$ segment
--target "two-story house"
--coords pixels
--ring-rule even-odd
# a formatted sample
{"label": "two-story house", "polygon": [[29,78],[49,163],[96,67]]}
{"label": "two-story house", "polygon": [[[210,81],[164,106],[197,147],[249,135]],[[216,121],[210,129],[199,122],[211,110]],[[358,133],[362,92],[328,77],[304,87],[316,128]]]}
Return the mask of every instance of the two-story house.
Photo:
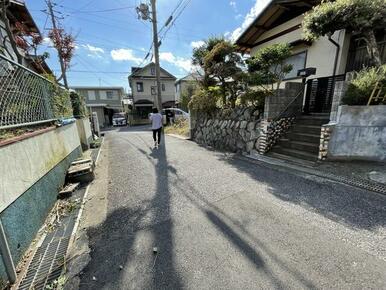
{"label": "two-story house", "polygon": [[[128,78],[130,87],[132,92],[133,103],[134,109],[139,116],[146,119],[153,106],[154,108],[157,94],[157,87],[155,71],[155,65],[153,62],[143,67],[132,67],[131,74]],[[161,90],[162,108],[168,108],[175,106],[175,83],[176,77],[162,68],[160,68],[161,74],[160,73],[161,81]]]}
{"label": "two-story house", "polygon": [[122,100],[125,95],[123,87],[114,87],[82,86],[77,87],[73,87],[71,88],[84,97],[86,105],[91,115],[94,111],[97,114],[99,123],[102,128],[108,126],[112,125],[112,118],[113,114],[118,112],[122,112],[123,110]]}
{"label": "two-story house", "polygon": [[[191,98],[199,84],[200,76],[199,74],[195,73],[191,73],[186,76],[177,80],[175,83],[175,102],[178,107],[181,107],[181,98],[183,95],[187,95],[189,99]],[[183,108],[181,109],[187,110],[187,108]]]}

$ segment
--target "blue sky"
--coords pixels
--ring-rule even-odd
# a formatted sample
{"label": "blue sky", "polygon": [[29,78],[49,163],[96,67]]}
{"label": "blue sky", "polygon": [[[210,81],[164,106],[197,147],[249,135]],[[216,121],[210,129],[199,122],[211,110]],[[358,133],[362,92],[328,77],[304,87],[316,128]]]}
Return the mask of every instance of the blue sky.
{"label": "blue sky", "polygon": [[[68,76],[70,86],[88,85],[121,86],[128,90],[127,77],[131,67],[141,64],[151,44],[151,23],[138,20],[136,15],[135,8],[141,2],[147,2],[138,0],[57,0],[55,10],[61,12],[56,15],[64,17],[60,22],[67,31],[71,31],[76,37],[76,49]],[[179,78],[188,74],[191,68],[190,61],[193,47],[210,36],[224,35],[229,38],[236,38],[248,25],[266,4],[269,0],[191,0],[188,5],[167,33],[160,48],[161,66]],[[51,24],[46,14],[40,11],[46,8],[44,0],[26,0],[26,3],[42,33],[46,36],[47,30]],[[157,0],[158,19],[160,28],[181,0]],[[48,63],[53,71],[59,74],[59,66],[55,52],[46,40],[40,51],[47,51],[51,54]]]}

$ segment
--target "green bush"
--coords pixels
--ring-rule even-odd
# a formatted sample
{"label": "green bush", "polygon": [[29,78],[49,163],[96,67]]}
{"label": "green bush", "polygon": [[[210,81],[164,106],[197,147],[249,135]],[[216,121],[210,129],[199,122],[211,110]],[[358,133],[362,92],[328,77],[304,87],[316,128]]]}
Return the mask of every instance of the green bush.
{"label": "green bush", "polygon": [[[349,83],[348,88],[342,100],[342,104],[347,105],[366,105],[377,83],[381,84],[384,89],[386,85],[386,65],[377,68],[375,67],[365,69],[361,71],[356,74],[356,78]],[[384,96],[386,92],[385,93],[385,89],[380,95]]]}
{"label": "green bush", "polygon": [[197,91],[195,95],[193,95],[190,102],[189,103],[189,109],[195,111],[199,111],[203,112],[210,113],[216,110],[218,106],[217,104],[221,98],[221,88],[217,86],[213,87],[209,87],[208,89],[202,89]]}
{"label": "green bush", "polygon": [[249,106],[251,105],[257,108],[262,111],[264,110],[265,100],[266,96],[272,95],[266,92],[267,91],[259,90],[247,89],[246,91],[242,93],[239,97],[239,104],[243,106]]}
{"label": "green bush", "polygon": [[70,94],[71,102],[73,110],[74,117],[78,118],[82,118],[87,117],[87,112],[84,98],[83,96],[78,94],[75,92],[71,92]]}

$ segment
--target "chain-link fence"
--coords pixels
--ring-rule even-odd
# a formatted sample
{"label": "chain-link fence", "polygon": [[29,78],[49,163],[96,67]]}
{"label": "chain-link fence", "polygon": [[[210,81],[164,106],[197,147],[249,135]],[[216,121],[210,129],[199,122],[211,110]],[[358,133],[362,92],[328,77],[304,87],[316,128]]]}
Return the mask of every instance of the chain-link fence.
{"label": "chain-link fence", "polygon": [[72,110],[69,92],[56,84],[30,70],[19,64],[0,55],[0,129],[6,129],[28,125],[37,124],[63,117],[67,117],[72,116]]}

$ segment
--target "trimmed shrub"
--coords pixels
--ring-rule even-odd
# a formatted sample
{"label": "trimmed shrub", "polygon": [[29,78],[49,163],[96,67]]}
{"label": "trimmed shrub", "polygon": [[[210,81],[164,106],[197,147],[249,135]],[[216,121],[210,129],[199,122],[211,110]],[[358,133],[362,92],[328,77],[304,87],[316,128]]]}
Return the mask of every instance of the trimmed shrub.
{"label": "trimmed shrub", "polygon": [[[378,83],[384,88],[386,87],[386,65],[377,68],[375,67],[365,69],[357,73],[356,78],[351,81],[345,94],[342,100],[342,104],[347,105],[366,105],[378,81]],[[385,89],[380,93],[383,97],[386,93]]]}

